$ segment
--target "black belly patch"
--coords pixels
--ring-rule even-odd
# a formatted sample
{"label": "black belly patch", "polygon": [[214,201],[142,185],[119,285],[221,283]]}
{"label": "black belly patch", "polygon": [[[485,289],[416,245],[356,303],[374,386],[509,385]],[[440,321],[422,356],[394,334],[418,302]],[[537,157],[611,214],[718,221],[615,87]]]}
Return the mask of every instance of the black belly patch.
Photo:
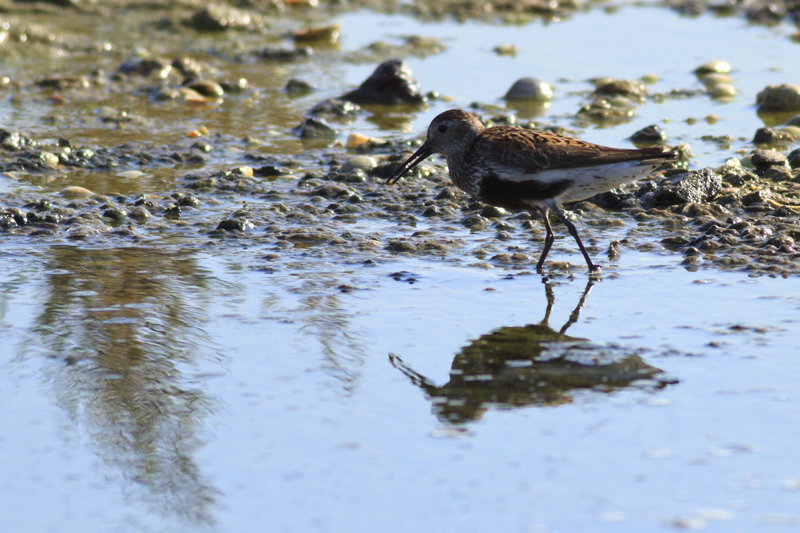
{"label": "black belly patch", "polygon": [[541,181],[534,179],[519,181],[502,180],[495,175],[488,175],[480,178],[480,198],[483,202],[496,206],[511,209],[529,209],[531,201],[541,201],[553,198],[561,194],[573,184],[572,180],[566,179],[554,181]]}

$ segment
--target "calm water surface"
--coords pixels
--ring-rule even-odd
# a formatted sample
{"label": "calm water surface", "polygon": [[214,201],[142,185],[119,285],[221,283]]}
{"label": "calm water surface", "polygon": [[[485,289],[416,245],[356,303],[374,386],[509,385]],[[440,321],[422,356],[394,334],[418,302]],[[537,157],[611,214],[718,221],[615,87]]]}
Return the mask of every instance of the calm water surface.
{"label": "calm water surface", "polygon": [[[679,257],[627,251],[592,285],[582,273],[551,278],[430,259],[360,264],[293,251],[271,264],[258,247],[211,245],[200,235],[197,242],[108,248],[3,243],[0,283],[0,472],[0,522],[6,531],[247,531],[653,531],[706,528],[710,531],[792,531],[800,529],[800,452],[798,446],[800,280],[682,269]],[[611,15],[597,10],[560,23],[511,27],[452,23],[422,24],[408,19],[361,13],[341,17],[344,48],[355,50],[375,40],[410,33],[438,38],[451,47],[443,55],[408,60],[424,90],[437,90],[455,101],[435,104],[392,132],[360,119],[351,130],[400,139],[421,133],[432,116],[448,106],[495,101],[518,76],[534,75],[554,84],[558,97],[544,119],[577,129],[587,140],[619,145],[638,128],[661,121],[673,143],[690,142],[698,166],[720,164],[732,152],[698,138],[728,133],[743,148],[761,122],[751,104],[763,85],[800,80],[789,27],[749,27],[738,19],[682,18],[661,9],[625,8]],[[691,70],[711,58],[730,61],[739,95],[732,103],[715,103],[704,97],[643,104],[630,123],[604,130],[572,125],[571,118],[596,75],[633,79],[650,72],[662,79],[651,91],[698,87]],[[332,96],[367,76],[375,64],[329,66],[333,73],[320,89]],[[508,42],[521,48],[517,58],[496,58],[490,49]],[[688,126],[684,119],[713,113],[722,120]],[[295,101],[298,117],[312,100]],[[254,134],[270,126],[253,121]]]}

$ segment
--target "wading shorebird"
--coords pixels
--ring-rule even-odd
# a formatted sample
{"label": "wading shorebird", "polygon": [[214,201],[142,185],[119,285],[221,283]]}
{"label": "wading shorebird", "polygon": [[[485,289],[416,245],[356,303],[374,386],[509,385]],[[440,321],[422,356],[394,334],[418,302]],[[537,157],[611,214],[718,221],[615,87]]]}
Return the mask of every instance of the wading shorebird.
{"label": "wading shorebird", "polygon": [[430,155],[437,153],[445,155],[450,177],[456,186],[485,203],[509,209],[534,211],[540,214],[546,229],[545,245],[536,267],[540,273],[555,238],[549,220],[549,213],[553,212],[566,226],[575,239],[591,273],[598,273],[602,267],[592,261],[583,244],[574,225],[563,213],[562,204],[586,199],[648,174],[675,160],[676,154],[659,147],[640,149],[626,149],[607,147],[552,133],[505,126],[487,128],[472,114],[457,109],[447,111],[435,117],[428,128],[427,139],[419,149],[392,173],[386,183],[391,185]]}

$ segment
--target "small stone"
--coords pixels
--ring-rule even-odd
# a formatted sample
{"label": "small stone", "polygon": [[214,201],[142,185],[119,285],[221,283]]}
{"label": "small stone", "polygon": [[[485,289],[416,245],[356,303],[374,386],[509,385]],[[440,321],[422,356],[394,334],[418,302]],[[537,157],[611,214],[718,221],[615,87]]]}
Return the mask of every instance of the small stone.
{"label": "small stone", "polygon": [[700,80],[706,88],[710,89],[715,86],[723,84],[730,84],[732,81],[730,77],[727,74],[712,72],[701,77]]}
{"label": "small stone", "polygon": [[296,43],[322,43],[333,44],[338,41],[340,34],[340,24],[330,24],[332,25],[305,28],[300,30],[296,30],[291,34]]}
{"label": "small stone", "polygon": [[663,143],[666,139],[666,135],[658,125],[650,125],[634,133],[628,140],[638,145],[649,145]]}
{"label": "small stone", "polygon": [[773,194],[767,190],[760,189],[746,195],[742,196],[741,201],[744,206],[749,206],[753,204],[757,204],[766,203],[771,196]]}
{"label": "small stone", "polygon": [[759,145],[767,145],[786,144],[793,141],[793,137],[790,133],[784,132],[768,127],[763,127],[756,130],[752,143]]}
{"label": "small stone", "polygon": [[400,60],[393,59],[380,64],[369,78],[362,83],[358,88],[343,95],[342,99],[362,105],[369,104],[397,105],[402,103],[415,104],[422,104],[428,99],[420,93],[419,84],[412,74],[407,64]]}
{"label": "small stone", "polygon": [[219,98],[224,96],[224,90],[219,84],[211,80],[200,79],[189,83],[186,87],[206,97]]}
{"label": "small stone", "polygon": [[549,84],[533,77],[526,77],[518,80],[511,86],[503,98],[509,101],[550,101],[553,97],[553,91]]}
{"label": "small stone", "polygon": [[800,85],[782,84],[784,85],[772,85],[767,87],[757,94],[756,101],[759,112],[783,112],[800,110]]}
{"label": "small stone", "polygon": [[787,164],[787,158],[777,151],[771,150],[754,150],[751,158],[751,162],[755,168],[759,170],[766,167],[775,166],[782,166]]}
{"label": "small stone", "polygon": [[288,80],[286,86],[284,87],[284,91],[291,94],[306,94],[314,90],[315,86],[313,84],[293,78]]}
{"label": "small stone", "polygon": [[633,80],[613,80],[599,85],[592,94],[593,97],[607,97],[622,96],[632,101],[639,102],[643,102],[645,95],[647,95],[647,88],[642,82]]}
{"label": "small stone", "polygon": [[352,133],[347,136],[346,147],[349,149],[353,149],[366,143],[370,142],[371,139],[368,137],[359,133]]}
{"label": "small stone", "polygon": [[199,31],[206,31],[219,32],[234,29],[246,29],[254,26],[254,19],[250,14],[222,3],[210,3],[206,7],[192,15],[188,22],[190,26]]}
{"label": "small stone", "polygon": [[58,194],[63,197],[75,198],[84,197],[89,197],[94,196],[93,192],[85,188],[77,186],[72,186],[62,189]]}
{"label": "small stone", "polygon": [[498,55],[503,56],[508,56],[515,57],[519,50],[515,45],[511,44],[502,44],[504,45],[499,45],[493,48],[493,52]]}
{"label": "small stone", "polygon": [[140,222],[144,221],[151,217],[151,213],[143,206],[135,207],[135,208],[128,212],[128,217],[129,217]]}
{"label": "small stone", "polygon": [[160,58],[148,58],[146,59],[135,57],[124,61],[119,65],[116,72],[127,76],[136,75],[144,77],[149,77],[154,76],[161,79],[167,78],[173,69],[171,62]]}
{"label": "small stone", "polygon": [[245,228],[248,221],[245,219],[237,217],[224,220],[218,223],[216,230],[233,231],[238,231],[242,232],[245,231]]}
{"label": "small stone", "polygon": [[126,219],[127,215],[122,209],[116,207],[108,209],[103,212],[103,217],[109,218],[115,221],[122,221]]}
{"label": "small stone", "polygon": [[479,216],[486,218],[497,218],[506,216],[508,213],[502,208],[489,205],[485,205],[482,209]]}
{"label": "small stone", "polygon": [[732,85],[726,84],[719,84],[710,88],[708,92],[711,98],[718,99],[729,99],[735,97],[737,93],[736,89]]}
{"label": "small stone", "polygon": [[675,205],[689,203],[701,203],[709,200],[719,192],[721,185],[721,179],[712,169],[706,168],[701,170],[684,172],[670,176],[661,182],[652,196],[652,205]]}
{"label": "small stone", "polygon": [[336,130],[329,126],[324,120],[312,118],[309,117],[303,120],[301,124],[291,131],[303,139],[314,139],[328,137],[332,137],[336,135]]}
{"label": "small stone", "polygon": [[339,170],[340,173],[347,174],[357,169],[365,172],[369,172],[377,166],[377,161],[374,157],[368,156],[353,156],[343,163]]}
{"label": "small stone", "polygon": [[702,76],[712,73],[719,73],[726,74],[731,71],[731,65],[724,61],[709,61],[697,67],[694,71],[695,75]]}

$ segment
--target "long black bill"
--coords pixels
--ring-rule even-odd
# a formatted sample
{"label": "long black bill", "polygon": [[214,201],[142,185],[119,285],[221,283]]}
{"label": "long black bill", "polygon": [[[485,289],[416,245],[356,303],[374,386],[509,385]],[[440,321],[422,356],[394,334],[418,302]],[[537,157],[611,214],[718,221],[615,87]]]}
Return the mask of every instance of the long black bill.
{"label": "long black bill", "polygon": [[400,179],[400,178],[433,153],[429,148],[427,142],[426,142],[410,157],[401,165],[397,168],[387,180],[386,185],[392,185]]}

